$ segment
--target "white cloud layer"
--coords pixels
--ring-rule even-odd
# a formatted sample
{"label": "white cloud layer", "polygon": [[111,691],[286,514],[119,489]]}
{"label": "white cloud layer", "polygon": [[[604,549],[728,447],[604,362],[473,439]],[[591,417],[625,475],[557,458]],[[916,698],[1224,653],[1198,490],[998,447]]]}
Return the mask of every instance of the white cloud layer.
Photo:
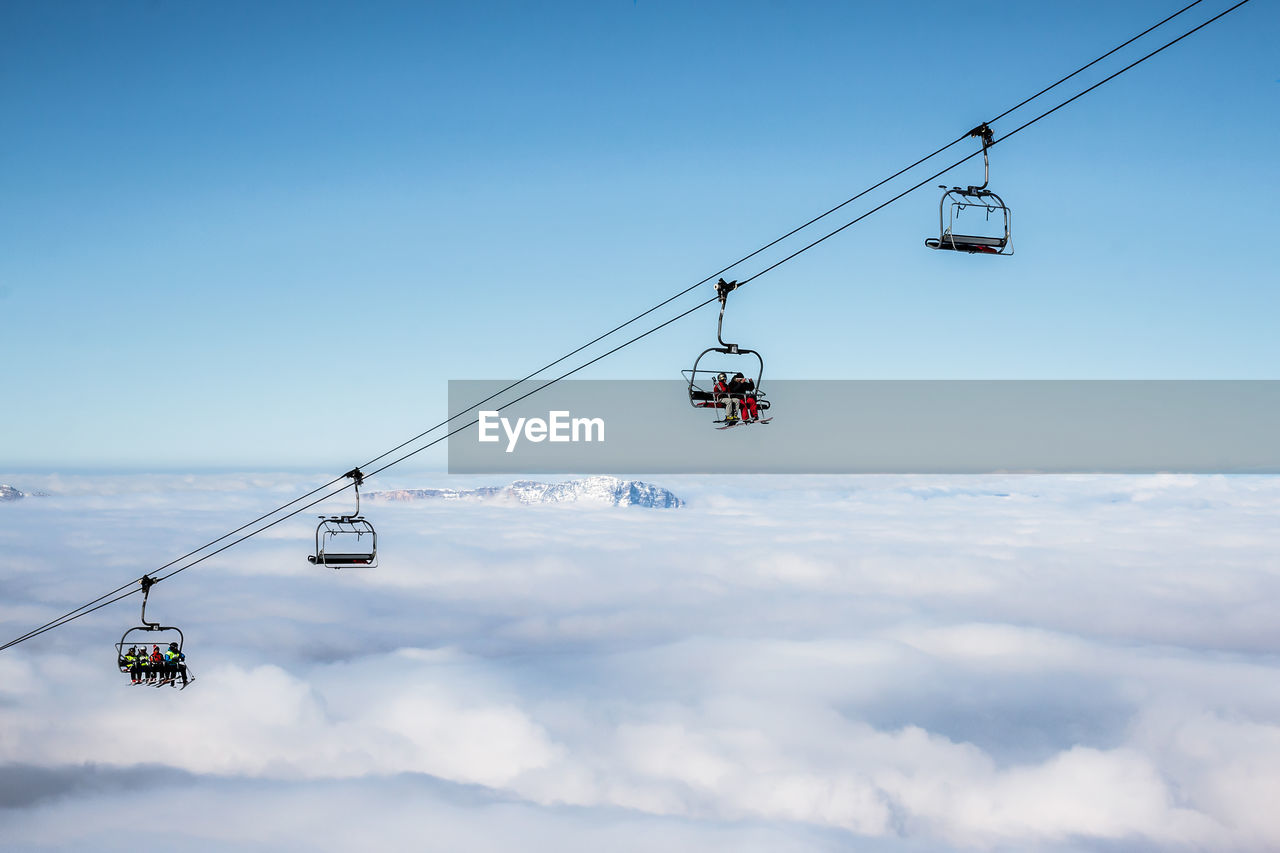
{"label": "white cloud layer", "polygon": [[[1280,585],[1280,550],[1274,538],[1280,478],[1163,477],[761,478],[663,481],[691,504],[681,511],[432,505],[377,507],[383,566],[369,572],[319,570],[305,562],[311,522],[293,521],[155,588],[148,613],[183,626],[197,683],[185,691],[131,687],[113,668],[111,644],[138,618],[134,599],[0,655],[0,847],[25,850],[124,849],[131,844],[128,798],[165,799],[184,813],[181,849],[291,849],[644,850],[1038,850],[1199,849],[1257,851],[1280,848],[1280,684],[1273,607]],[[248,507],[248,479],[267,490],[300,486],[294,479],[224,477],[201,484],[121,479],[0,507],[6,639],[226,530]]]}

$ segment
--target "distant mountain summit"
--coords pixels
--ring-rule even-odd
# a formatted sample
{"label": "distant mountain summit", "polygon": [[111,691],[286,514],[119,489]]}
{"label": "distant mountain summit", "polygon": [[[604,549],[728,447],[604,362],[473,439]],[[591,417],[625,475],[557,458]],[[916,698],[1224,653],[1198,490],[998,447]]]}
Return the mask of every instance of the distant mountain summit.
{"label": "distant mountain summit", "polygon": [[8,485],[0,484],[0,501],[15,501],[25,497],[24,493],[13,487]]}
{"label": "distant mountain summit", "polygon": [[528,504],[542,504],[578,502],[598,505],[631,506],[654,508],[678,508],[685,502],[666,489],[644,482],[604,476],[595,476],[588,478],[559,483],[546,483],[524,480],[514,482],[506,486],[462,490],[448,489],[417,489],[367,492],[363,497],[376,501],[401,502],[436,499],[454,501],[489,501]]}

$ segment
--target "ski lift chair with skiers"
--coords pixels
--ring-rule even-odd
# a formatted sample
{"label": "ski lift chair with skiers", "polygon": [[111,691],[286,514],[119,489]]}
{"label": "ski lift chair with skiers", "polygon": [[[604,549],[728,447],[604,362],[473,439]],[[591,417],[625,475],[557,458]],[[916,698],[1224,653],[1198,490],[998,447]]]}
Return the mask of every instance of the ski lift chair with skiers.
{"label": "ski lift chair with skiers", "polygon": [[[141,625],[127,629],[115,646],[117,665],[120,672],[130,675],[132,684],[158,687],[168,685],[184,689],[196,679],[185,663],[184,634],[180,628],[147,621],[145,612],[150,590],[157,580],[145,574],[140,581],[144,596],[141,609]],[[160,659],[154,662],[147,651],[148,645],[157,651]]]}
{"label": "ski lift chair with skiers", "polygon": [[[722,278],[714,285],[721,305],[717,325],[717,338],[719,345],[707,348],[698,355],[692,368],[681,372],[687,382],[690,405],[698,409],[723,410],[725,416],[713,422],[719,424],[740,422],[737,413],[743,395],[731,393],[726,388],[725,377],[740,373],[750,380],[751,394],[759,411],[768,410],[771,406],[762,389],[763,359],[758,352],[723,340],[722,329],[728,294],[740,285],[737,281],[727,282]],[[742,364],[741,357],[746,359],[743,369],[733,370],[735,366]],[[719,356],[729,356],[728,360]]]}

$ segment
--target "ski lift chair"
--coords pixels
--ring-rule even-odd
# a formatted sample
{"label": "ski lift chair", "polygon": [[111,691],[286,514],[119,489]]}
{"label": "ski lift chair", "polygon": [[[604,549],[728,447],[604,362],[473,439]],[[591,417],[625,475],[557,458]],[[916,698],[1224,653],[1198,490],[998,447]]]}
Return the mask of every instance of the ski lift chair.
{"label": "ski lift chair", "polygon": [[[985,188],[989,182],[989,166],[988,149],[993,143],[993,132],[984,123],[968,135],[982,138],[984,163],[984,182],[981,186],[955,187],[939,186],[945,190],[939,205],[939,237],[925,239],[925,245],[930,248],[977,254],[1012,255],[1013,251],[1011,240],[1010,211],[999,195]],[[967,233],[958,233],[959,220],[966,212],[971,213],[962,224]],[[975,213],[983,213],[982,221],[978,222]]]}
{"label": "ski lift chair", "polygon": [[344,475],[354,480],[357,507],[352,515],[321,516],[315,535],[315,552],[307,557],[310,563],[339,569],[346,567],[363,567],[372,568],[377,566],[377,534],[372,524],[359,514],[359,487],[363,481],[363,474],[356,468]]}
{"label": "ski lift chair", "polygon": [[[771,408],[761,387],[763,371],[763,357],[756,351],[723,341],[722,328],[728,294],[739,286],[738,281],[726,282],[722,277],[715,286],[721,305],[717,326],[717,339],[720,346],[707,348],[698,355],[692,368],[681,372],[687,382],[690,405],[699,409],[727,409],[731,404],[732,395],[714,390],[716,376],[720,373],[742,372],[747,375],[747,371],[721,367],[714,369],[700,367],[705,357],[712,353],[733,356],[747,356],[755,358],[754,380],[757,405],[761,411]],[[724,363],[725,359],[712,359],[719,365]]]}
{"label": "ski lift chair", "polygon": [[[178,651],[182,653],[184,646],[184,635],[180,628],[173,626],[164,626],[157,622],[150,622],[146,620],[145,610],[149,596],[149,590],[157,580],[145,575],[141,580],[144,597],[141,610],[141,625],[127,629],[115,646],[117,666],[121,673],[130,674],[132,669],[125,659],[126,651],[132,647],[140,650],[144,654],[149,654],[150,646],[158,646],[162,649],[167,649],[171,643],[176,643]],[[183,689],[196,679],[187,666],[186,682],[180,685]],[[163,679],[148,679],[147,684],[157,686],[163,683],[176,683]]]}

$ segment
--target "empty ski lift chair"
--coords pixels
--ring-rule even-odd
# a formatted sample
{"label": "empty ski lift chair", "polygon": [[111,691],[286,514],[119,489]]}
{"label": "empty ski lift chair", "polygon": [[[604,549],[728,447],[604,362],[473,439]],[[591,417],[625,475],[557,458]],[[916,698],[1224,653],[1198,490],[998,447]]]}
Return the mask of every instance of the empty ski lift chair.
{"label": "empty ski lift chair", "polygon": [[360,567],[371,568],[377,566],[377,534],[372,524],[359,514],[359,488],[363,481],[363,474],[356,468],[344,475],[353,479],[356,497],[356,508],[354,514],[333,516],[321,516],[315,535],[315,553],[306,557],[311,564],[328,566],[337,569],[348,567]]}
{"label": "empty ski lift chair", "polygon": [[[970,132],[968,136],[981,138],[984,163],[984,182],[981,186],[953,187],[939,186],[945,190],[939,205],[939,237],[924,240],[928,248],[963,252],[1002,255],[1013,255],[1010,225],[1010,210],[998,194],[985,188],[989,182],[989,164],[988,149],[993,143],[993,132],[984,124]],[[958,233],[959,220],[966,211],[970,214],[962,225],[968,233]],[[983,214],[981,223],[975,222],[977,213]]]}

